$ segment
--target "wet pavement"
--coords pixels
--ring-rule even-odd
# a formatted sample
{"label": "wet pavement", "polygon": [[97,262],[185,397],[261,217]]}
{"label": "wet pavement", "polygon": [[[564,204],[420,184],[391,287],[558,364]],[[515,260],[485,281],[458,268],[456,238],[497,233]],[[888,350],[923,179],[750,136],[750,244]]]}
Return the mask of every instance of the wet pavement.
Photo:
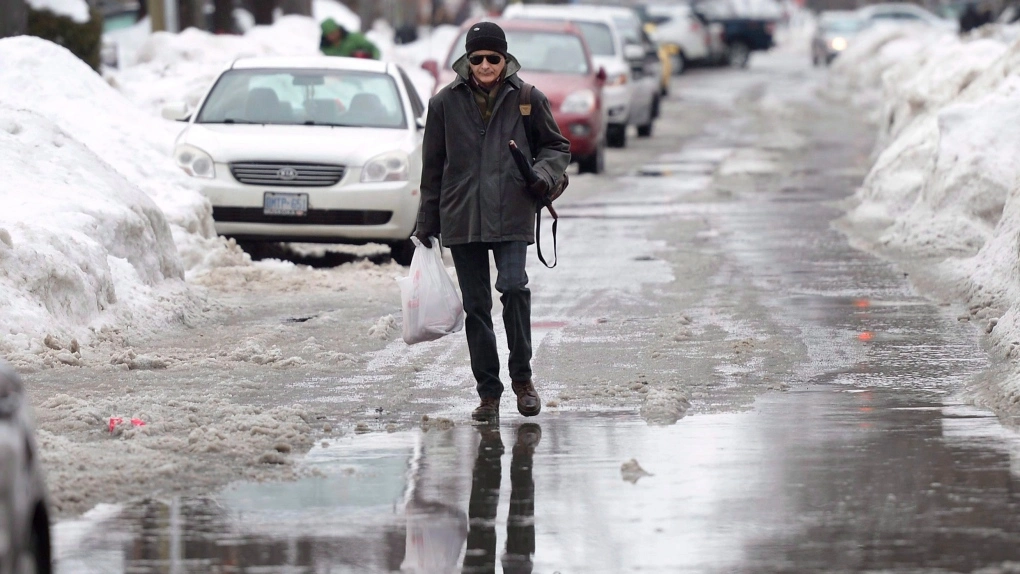
{"label": "wet pavement", "polygon": [[[882,571],[966,572],[1015,558],[1020,525],[1020,484],[1010,466],[1020,443],[1000,434],[996,421],[984,413],[948,402],[942,393],[920,390],[906,392],[827,385],[765,396],[751,412],[694,416],[670,427],[653,427],[628,415],[568,414],[542,418],[539,424],[504,423],[500,428],[457,428],[350,437],[310,452],[308,462],[328,475],[280,485],[241,484],[212,497],[138,503],[109,518],[90,521],[78,531],[66,524],[63,536],[78,536],[79,551],[63,554],[61,572],[390,572],[416,565],[419,572],[518,572],[741,572]],[[634,459],[648,476],[630,475],[620,469]]]}
{"label": "wet pavement", "polygon": [[[683,246],[726,254],[713,275],[714,284],[751,294],[776,325],[774,335],[796,360],[773,374],[772,390],[738,402],[726,398],[773,370],[766,362],[739,367],[719,361],[712,369],[720,384],[691,398],[691,411],[674,425],[654,425],[631,410],[548,409],[531,423],[508,411],[499,426],[425,425],[419,429],[329,437],[312,448],[303,463],[317,475],[289,483],[237,484],[209,496],[146,500],[121,507],[99,507],[80,519],[56,525],[58,573],[423,572],[585,573],[594,572],[937,572],[1010,571],[1020,540],[1020,438],[985,411],[969,407],[960,392],[969,379],[988,368],[977,331],[948,306],[936,305],[916,294],[901,269],[852,248],[829,223],[841,213],[832,202],[848,195],[862,176],[859,166],[868,149],[868,130],[836,115],[805,130],[812,144],[785,159],[782,172],[719,178],[710,185],[728,201],[691,199],[703,186],[685,190],[681,182],[707,178],[754,127],[736,114],[681,142],[683,149],[640,157],[619,180],[648,192],[584,198],[560,210],[583,225],[610,227],[654,219],[648,233],[668,233],[662,225],[694,215],[706,222],[701,244]],[[710,312],[740,316],[743,310],[720,299],[703,302]],[[661,267],[656,282],[669,274],[662,259],[640,253],[630,259]],[[562,318],[550,312],[536,331],[560,329]],[[747,338],[732,337],[735,346],[755,344],[755,328],[747,318]],[[649,313],[674,312],[666,306]]]}

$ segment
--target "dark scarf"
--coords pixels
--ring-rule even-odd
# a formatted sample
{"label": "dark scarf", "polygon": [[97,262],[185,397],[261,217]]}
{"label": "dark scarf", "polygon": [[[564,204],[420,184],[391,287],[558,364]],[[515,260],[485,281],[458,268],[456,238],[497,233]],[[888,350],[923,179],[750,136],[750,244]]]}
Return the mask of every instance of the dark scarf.
{"label": "dark scarf", "polygon": [[498,78],[491,89],[487,90],[478,83],[474,75],[471,73],[469,84],[485,125],[489,123],[497,97],[504,81],[505,68],[504,73]]}

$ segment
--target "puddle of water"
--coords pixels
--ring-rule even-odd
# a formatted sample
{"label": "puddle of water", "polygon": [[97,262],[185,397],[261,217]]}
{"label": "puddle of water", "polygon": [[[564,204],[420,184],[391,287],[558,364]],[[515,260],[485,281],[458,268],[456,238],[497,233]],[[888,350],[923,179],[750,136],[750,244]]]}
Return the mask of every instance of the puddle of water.
{"label": "puddle of water", "polygon": [[[510,416],[499,426],[349,436],[312,449],[305,463],[324,475],[282,484],[240,484],[211,497],[137,503],[114,515],[102,514],[90,525],[74,524],[74,535],[57,525],[58,573],[253,572],[431,572],[760,572],[892,569],[922,566],[965,571],[1010,559],[1020,538],[1020,485],[1010,470],[1020,442],[982,411],[946,404],[938,393],[889,391],[833,385],[766,396],[748,413],[691,416],[669,427],[651,427],[629,413],[568,413],[540,417],[535,425]],[[649,474],[631,483],[623,465],[633,460]]]}
{"label": "puddle of water", "polygon": [[710,163],[700,163],[674,162],[672,163],[663,163],[647,164],[640,167],[636,170],[636,175],[643,176],[660,176],[664,177],[675,176],[683,176],[691,174],[698,174],[705,175],[713,173],[716,168],[716,164]]}

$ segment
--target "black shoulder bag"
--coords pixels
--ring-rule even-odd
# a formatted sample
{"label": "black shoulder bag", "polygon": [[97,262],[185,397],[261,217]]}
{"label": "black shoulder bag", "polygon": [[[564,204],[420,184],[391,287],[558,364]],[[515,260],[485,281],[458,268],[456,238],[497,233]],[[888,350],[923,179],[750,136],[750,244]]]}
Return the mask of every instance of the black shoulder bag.
{"label": "black shoulder bag", "polygon": [[[557,263],[557,235],[558,215],[552,206],[552,202],[560,196],[568,185],[569,181],[567,174],[563,173],[560,179],[556,181],[549,191],[547,197],[540,200],[536,215],[536,247],[539,260],[548,268],[554,268]],[[542,253],[540,239],[541,215],[543,206],[548,208],[553,219],[552,230],[554,253],[553,261],[551,265],[546,261]],[[531,92],[534,86],[523,81],[519,101],[519,105],[526,132],[530,150],[534,153],[536,148],[534,141],[531,119]],[[532,163],[535,157],[531,157]]]}

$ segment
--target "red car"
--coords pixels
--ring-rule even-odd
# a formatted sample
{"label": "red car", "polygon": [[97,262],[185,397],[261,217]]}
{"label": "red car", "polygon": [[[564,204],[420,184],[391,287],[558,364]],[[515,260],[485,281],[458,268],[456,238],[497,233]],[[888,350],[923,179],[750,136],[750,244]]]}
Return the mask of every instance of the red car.
{"label": "red car", "polygon": [[[589,49],[580,31],[570,22],[550,22],[534,20],[496,20],[506,33],[509,51],[522,65],[519,76],[525,81],[534,85],[549,98],[554,117],[562,133],[569,139],[572,161],[578,162],[580,173],[601,173],[604,169],[605,140],[607,117],[602,105],[602,87],[606,79],[605,70],[594,67]],[[442,67],[434,60],[426,61],[422,66],[436,77],[435,93],[454,80],[456,75],[452,68],[453,63],[463,55],[467,31],[473,23],[464,26],[460,35],[451,48],[445,63]]]}

